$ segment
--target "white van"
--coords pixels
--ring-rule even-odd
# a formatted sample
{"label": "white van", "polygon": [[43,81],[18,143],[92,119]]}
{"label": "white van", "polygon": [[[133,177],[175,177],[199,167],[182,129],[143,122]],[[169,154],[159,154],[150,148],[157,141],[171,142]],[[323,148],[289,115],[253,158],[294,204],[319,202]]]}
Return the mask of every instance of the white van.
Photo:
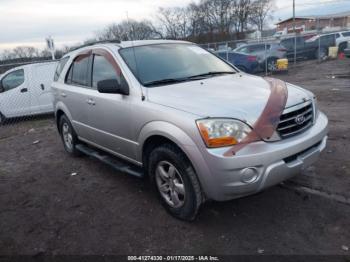
{"label": "white van", "polygon": [[56,60],[51,62],[39,63],[25,65],[14,68],[1,75],[0,80],[0,124],[4,122],[6,118],[49,113],[53,112],[53,101],[51,89],[51,83],[53,82],[55,70],[57,65]]}

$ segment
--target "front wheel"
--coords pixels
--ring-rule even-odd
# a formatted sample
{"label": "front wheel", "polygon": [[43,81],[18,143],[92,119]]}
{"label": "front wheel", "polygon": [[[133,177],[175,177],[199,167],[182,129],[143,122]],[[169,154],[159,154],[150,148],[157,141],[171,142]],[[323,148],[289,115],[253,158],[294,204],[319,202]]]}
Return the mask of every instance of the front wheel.
{"label": "front wheel", "polygon": [[76,148],[77,143],[78,145],[78,139],[76,134],[68,118],[64,115],[60,118],[59,127],[60,133],[63,144],[66,151],[70,154],[74,156],[78,156],[81,155],[80,150],[79,152]]}
{"label": "front wheel", "polygon": [[148,173],[152,184],[154,187],[163,205],[168,212],[175,217],[183,220],[190,221],[194,220],[203,200],[200,185],[195,172],[191,164],[182,151],[175,146],[170,144],[165,144],[154,149],[151,153],[149,157]]}

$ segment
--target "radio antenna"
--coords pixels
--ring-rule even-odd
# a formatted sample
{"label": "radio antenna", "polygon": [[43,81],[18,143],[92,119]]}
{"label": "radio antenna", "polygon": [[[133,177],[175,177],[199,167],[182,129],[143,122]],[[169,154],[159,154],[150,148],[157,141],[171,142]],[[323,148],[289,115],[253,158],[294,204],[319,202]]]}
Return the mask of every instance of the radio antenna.
{"label": "radio antenna", "polygon": [[[136,75],[138,76],[139,73],[137,60],[136,55],[134,44],[134,37],[135,37],[133,25],[132,27],[129,20],[128,12],[126,12],[127,22],[130,30],[129,33],[129,38],[131,41],[131,42],[133,53],[135,65]],[[140,84],[141,96],[143,102],[145,100],[145,96],[143,88],[142,88]],[[133,32],[130,32],[131,31]]]}

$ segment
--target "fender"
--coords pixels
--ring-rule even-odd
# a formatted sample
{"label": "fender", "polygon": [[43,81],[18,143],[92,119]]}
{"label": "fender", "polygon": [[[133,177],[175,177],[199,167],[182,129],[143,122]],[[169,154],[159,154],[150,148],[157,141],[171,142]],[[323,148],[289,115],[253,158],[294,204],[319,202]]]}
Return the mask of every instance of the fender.
{"label": "fender", "polygon": [[175,125],[171,123],[163,121],[152,121],[143,126],[140,132],[138,137],[138,141],[139,147],[138,152],[136,152],[136,157],[138,161],[142,160],[142,151],[145,141],[150,137],[155,135],[159,135],[169,139],[179,146],[186,154],[186,147],[191,146],[196,147],[196,145],[188,135],[181,129]]}
{"label": "fender", "polygon": [[211,192],[212,188],[211,186],[213,177],[210,174],[208,170],[207,164],[195,142],[192,140],[190,136],[181,129],[175,125],[171,123],[163,121],[154,121],[148,123],[142,128],[138,138],[139,147],[136,153],[136,160],[142,163],[142,153],[144,144],[147,139],[148,138],[154,135],[162,136],[170,140],[176,144],[185,154],[190,161],[194,168],[204,193],[207,194]]}
{"label": "fender", "polygon": [[64,112],[64,113],[68,118],[71,123],[73,123],[71,114],[70,113],[68,109],[65,104],[61,101],[58,101],[55,106],[55,117],[57,117],[57,112],[60,110]]}

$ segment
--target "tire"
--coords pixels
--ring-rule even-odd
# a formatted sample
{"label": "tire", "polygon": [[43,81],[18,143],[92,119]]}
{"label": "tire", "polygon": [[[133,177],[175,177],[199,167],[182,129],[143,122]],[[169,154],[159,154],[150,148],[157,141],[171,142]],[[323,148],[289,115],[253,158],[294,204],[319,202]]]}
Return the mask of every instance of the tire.
{"label": "tire", "polygon": [[191,164],[182,151],[174,145],[170,144],[164,144],[154,149],[150,154],[148,160],[148,172],[151,183],[155,190],[162,204],[171,215],[181,220],[190,221],[194,220],[203,201],[203,198],[199,181]]}
{"label": "tire", "polygon": [[73,156],[80,156],[81,152],[76,149],[76,145],[80,142],[79,141],[75,132],[68,118],[64,115],[62,115],[59,121],[59,130],[62,141],[66,152]]}
{"label": "tire", "polygon": [[277,58],[268,58],[267,63],[267,70],[268,72],[272,72],[276,71],[277,67]]}
{"label": "tire", "polygon": [[4,115],[0,112],[0,126],[4,124],[6,121],[6,119]]}
{"label": "tire", "polygon": [[326,49],[321,47],[320,49],[316,49],[315,55],[317,59],[319,59],[324,60],[327,56],[328,54]]}

